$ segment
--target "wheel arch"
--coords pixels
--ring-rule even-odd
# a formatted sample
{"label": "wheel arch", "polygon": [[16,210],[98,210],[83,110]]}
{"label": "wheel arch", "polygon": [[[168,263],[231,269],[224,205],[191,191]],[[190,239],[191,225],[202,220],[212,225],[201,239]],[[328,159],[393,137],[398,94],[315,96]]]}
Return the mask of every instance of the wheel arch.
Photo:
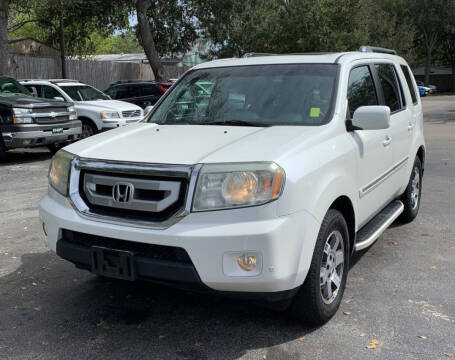
{"label": "wheel arch", "polygon": [[342,195],[333,201],[329,208],[330,209],[338,210],[342,214],[345,219],[347,226],[348,226],[350,251],[352,253],[354,246],[356,231],[356,223],[354,207],[352,202],[348,196]]}
{"label": "wheel arch", "polygon": [[425,158],[426,156],[425,147],[426,146],[422,145],[418,148],[416,156],[418,157],[421,163],[422,168],[422,172],[424,170]]}
{"label": "wheel arch", "polygon": [[80,120],[82,122],[87,122],[94,126],[97,130],[98,131],[100,131],[100,129],[96,122],[94,120],[87,116],[78,116],[78,120]]}

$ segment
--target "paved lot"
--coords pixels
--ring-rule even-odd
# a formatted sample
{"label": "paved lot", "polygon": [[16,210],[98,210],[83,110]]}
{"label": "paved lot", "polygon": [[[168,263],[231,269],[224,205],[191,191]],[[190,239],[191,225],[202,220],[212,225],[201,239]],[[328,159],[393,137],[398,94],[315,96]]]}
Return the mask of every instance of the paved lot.
{"label": "paved lot", "polygon": [[[46,150],[17,151],[10,154],[8,162],[0,167],[0,359],[319,359],[455,359],[455,97],[438,96],[424,99],[425,125],[428,150],[421,213],[413,224],[390,228],[371,248],[356,257],[349,276],[344,301],[336,317],[322,328],[311,328],[245,302],[227,300],[216,297],[190,294],[150,284],[134,284],[98,279],[88,273],[79,270],[47,251],[38,237],[37,202],[47,189],[47,173],[50,157]],[[378,339],[377,349],[366,349],[372,339]]]}

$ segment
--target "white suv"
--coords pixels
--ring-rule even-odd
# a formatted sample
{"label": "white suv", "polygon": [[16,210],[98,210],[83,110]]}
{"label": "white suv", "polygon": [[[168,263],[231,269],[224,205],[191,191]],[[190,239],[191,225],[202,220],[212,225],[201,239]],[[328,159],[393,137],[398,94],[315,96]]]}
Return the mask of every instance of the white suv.
{"label": "white suv", "polygon": [[78,117],[82,124],[82,138],[86,138],[99,132],[138,122],[142,120],[144,115],[143,111],[139,106],[129,103],[112,99],[107,95],[96,89],[90,86],[75,80],[63,79],[57,80],[22,80],[21,84],[25,86],[34,96],[42,98],[62,100],[74,102]]}
{"label": "white suv", "polygon": [[199,65],[187,72],[155,106],[147,122],[102,134],[68,146],[54,157],[49,173],[50,190],[40,203],[40,215],[45,243],[61,257],[98,275],[131,280],[140,278],[160,281],[187,288],[191,286],[232,295],[264,300],[276,308],[286,309],[296,317],[316,323],[326,322],[338,309],[345,287],[351,253],[369,247],[396,219],[407,223],[415,218],[419,209],[425,151],[421,103],[412,74],[405,60],[386,49],[363,47],[361,51],[319,55],[288,55],[219,60]]}

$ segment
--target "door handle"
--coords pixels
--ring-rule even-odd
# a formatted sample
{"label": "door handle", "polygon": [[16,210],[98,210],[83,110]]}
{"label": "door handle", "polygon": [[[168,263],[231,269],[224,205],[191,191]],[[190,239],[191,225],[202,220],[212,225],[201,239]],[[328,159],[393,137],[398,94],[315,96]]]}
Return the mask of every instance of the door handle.
{"label": "door handle", "polygon": [[386,135],[384,142],[383,140],[383,145],[384,147],[388,147],[391,143],[392,139],[389,135]]}

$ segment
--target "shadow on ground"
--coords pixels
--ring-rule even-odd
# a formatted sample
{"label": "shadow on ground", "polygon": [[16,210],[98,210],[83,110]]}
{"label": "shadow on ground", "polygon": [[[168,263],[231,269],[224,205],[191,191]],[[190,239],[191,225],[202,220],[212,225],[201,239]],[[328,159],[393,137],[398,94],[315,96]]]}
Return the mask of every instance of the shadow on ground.
{"label": "shadow on ground", "polygon": [[[7,355],[17,355],[48,358],[105,359],[115,354],[115,358],[143,359],[145,354],[149,354],[151,359],[203,359],[208,358],[231,359],[238,358],[250,350],[272,347],[301,337],[314,329],[287,318],[282,314],[258,307],[251,303],[226,299],[210,295],[189,293],[159,285],[148,283],[134,283],[98,278],[87,272],[78,269],[49,252],[42,254],[27,254],[22,257],[22,266],[15,272],[0,279],[0,353],[5,350]],[[272,348],[273,358],[297,358],[299,354],[289,354],[280,348]],[[25,338],[21,334],[30,334]]]}
{"label": "shadow on ground", "polygon": [[50,159],[52,155],[47,148],[37,148],[33,149],[22,149],[14,150],[6,152],[6,157],[0,164],[0,165],[13,165],[11,164],[17,165],[30,163],[40,161],[44,161]]}

